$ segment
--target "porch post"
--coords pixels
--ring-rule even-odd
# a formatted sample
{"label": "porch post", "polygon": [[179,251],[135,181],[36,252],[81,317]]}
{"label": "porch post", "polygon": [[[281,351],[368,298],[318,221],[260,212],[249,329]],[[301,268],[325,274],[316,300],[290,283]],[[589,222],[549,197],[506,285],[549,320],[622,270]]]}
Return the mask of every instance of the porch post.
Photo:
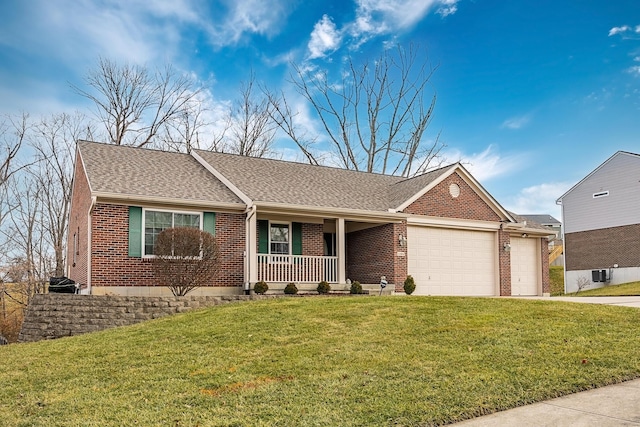
{"label": "porch post", "polygon": [[255,284],[258,280],[257,246],[257,216],[254,205],[253,208],[248,215],[248,220],[246,224],[246,243],[247,251],[246,258],[248,273],[248,282]]}
{"label": "porch post", "polygon": [[338,218],[336,222],[337,257],[338,265],[338,278],[337,276],[338,283],[342,284],[346,283],[346,241],[345,222],[344,218]]}

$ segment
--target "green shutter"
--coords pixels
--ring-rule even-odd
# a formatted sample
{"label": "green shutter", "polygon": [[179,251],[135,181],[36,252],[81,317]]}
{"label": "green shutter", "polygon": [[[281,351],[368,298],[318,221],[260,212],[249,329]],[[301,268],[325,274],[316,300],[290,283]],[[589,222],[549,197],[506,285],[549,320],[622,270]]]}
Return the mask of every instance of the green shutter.
{"label": "green shutter", "polygon": [[215,229],[216,213],[214,212],[204,212],[203,215],[203,231],[205,231],[215,236]]}
{"label": "green shutter", "polygon": [[267,254],[269,253],[269,224],[268,220],[257,220],[258,230],[258,236],[259,240],[258,245],[258,253]]}
{"label": "green shutter", "polygon": [[131,257],[142,257],[142,207],[129,206],[129,225],[128,248],[128,255]]}
{"label": "green shutter", "polygon": [[302,255],[302,223],[292,222],[292,255]]}

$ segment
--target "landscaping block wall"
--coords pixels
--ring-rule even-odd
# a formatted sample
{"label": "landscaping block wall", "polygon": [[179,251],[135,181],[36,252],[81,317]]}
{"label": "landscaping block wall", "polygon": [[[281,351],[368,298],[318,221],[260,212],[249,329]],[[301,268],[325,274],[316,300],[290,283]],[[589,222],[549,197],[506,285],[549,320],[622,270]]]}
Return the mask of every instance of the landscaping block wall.
{"label": "landscaping block wall", "polygon": [[215,297],[210,296],[160,297],[136,297],[60,294],[38,294],[33,297],[26,312],[24,322],[19,337],[19,342],[32,342],[47,339],[52,339],[98,331],[114,327],[130,325],[144,321],[200,308],[240,301],[267,299],[276,296],[249,295],[239,295]]}

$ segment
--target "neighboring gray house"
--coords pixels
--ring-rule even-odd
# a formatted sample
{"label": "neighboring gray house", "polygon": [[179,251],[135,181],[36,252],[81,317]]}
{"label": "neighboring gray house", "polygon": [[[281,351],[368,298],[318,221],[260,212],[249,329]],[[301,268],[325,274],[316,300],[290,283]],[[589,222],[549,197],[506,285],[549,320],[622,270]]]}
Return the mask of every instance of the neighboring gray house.
{"label": "neighboring gray house", "polygon": [[564,230],[565,278],[565,292],[576,292],[579,282],[587,280],[591,282],[586,288],[600,287],[606,284],[617,284],[640,280],[640,155],[622,151],[618,151],[558,199],[557,203],[562,204],[562,221]]}
{"label": "neighboring gray house", "polygon": [[525,215],[519,215],[529,222],[533,222],[541,225],[546,228],[550,229],[550,236],[553,235],[557,238],[562,238],[562,223],[558,220],[552,216],[548,214],[527,214]]}

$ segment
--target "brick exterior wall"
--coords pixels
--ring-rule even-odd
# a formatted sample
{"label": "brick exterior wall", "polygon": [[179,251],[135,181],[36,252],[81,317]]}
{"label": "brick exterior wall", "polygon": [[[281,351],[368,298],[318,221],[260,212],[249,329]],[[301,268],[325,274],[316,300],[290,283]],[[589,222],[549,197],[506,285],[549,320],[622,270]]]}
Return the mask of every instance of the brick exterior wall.
{"label": "brick exterior wall", "polygon": [[566,267],[567,271],[600,269],[611,267],[616,263],[620,268],[631,267],[640,267],[640,224],[631,225],[565,234],[564,249]]}
{"label": "brick exterior wall", "polygon": [[305,256],[324,256],[324,242],[323,238],[324,234],[324,228],[323,224],[302,223],[302,254]]}
{"label": "brick exterior wall", "polygon": [[[92,286],[155,286],[156,282],[154,277],[152,262],[148,259],[128,256],[128,206],[97,203],[92,216],[92,275],[91,282]],[[216,213],[216,237],[221,253],[221,270],[216,281],[208,286],[241,286],[243,282],[244,262],[243,254],[245,247],[244,214]]]}
{"label": "brick exterior wall", "polygon": [[503,249],[505,244],[510,244],[510,237],[509,233],[501,229],[498,232],[498,254],[499,272],[500,296],[510,296],[512,291],[511,286],[511,259],[510,252],[507,252]]}
{"label": "brick exterior wall", "polygon": [[[502,219],[491,208],[467,183],[460,175],[454,173],[448,177],[414,202],[403,211],[412,214],[451,218],[492,221],[499,221]],[[456,198],[452,197],[449,192],[450,185],[456,183],[460,188],[460,195]]]}
{"label": "brick exterior wall", "polygon": [[[373,284],[380,283],[380,276],[386,276],[389,286],[395,285],[396,291],[402,291],[403,282],[407,274],[407,262],[406,247],[400,247],[398,236],[401,234],[406,237],[406,222],[398,224],[388,224],[348,233],[346,237],[346,275],[353,281],[357,280],[362,283]],[[397,255],[402,252],[404,256]]]}
{"label": "brick exterior wall", "polygon": [[[67,240],[67,276],[81,284],[87,284],[88,280],[88,267],[89,217],[89,211],[91,207],[91,195],[82,162],[77,157],[75,166],[73,182]],[[78,242],[78,246],[74,248],[74,240]]]}

